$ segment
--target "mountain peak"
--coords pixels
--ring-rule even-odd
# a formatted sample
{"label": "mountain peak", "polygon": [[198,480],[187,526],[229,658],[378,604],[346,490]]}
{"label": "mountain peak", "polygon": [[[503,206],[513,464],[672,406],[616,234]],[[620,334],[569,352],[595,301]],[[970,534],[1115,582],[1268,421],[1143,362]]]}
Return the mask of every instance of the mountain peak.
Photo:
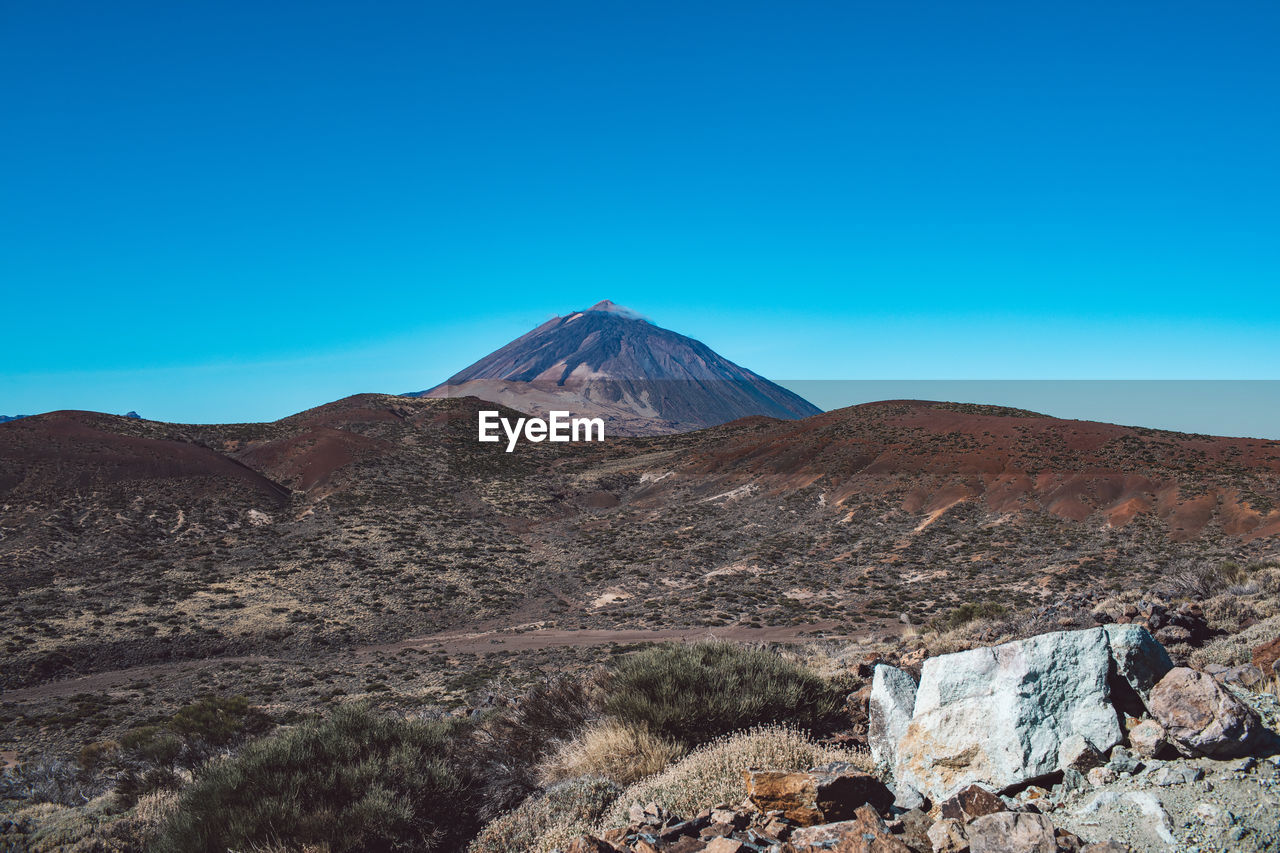
{"label": "mountain peak", "polygon": [[637,312],[619,305],[608,299],[604,299],[591,307],[587,311],[597,311],[622,314],[630,316],[638,316]]}
{"label": "mountain peak", "polygon": [[720,356],[700,342],[652,324],[640,314],[604,299],[589,309],[554,318],[485,357],[434,388],[411,395],[439,397],[471,395],[534,415],[557,409],[606,418],[606,429],[612,435],[651,435],[699,429],[754,415],[785,419],[799,419],[820,413],[819,409],[793,393]]}

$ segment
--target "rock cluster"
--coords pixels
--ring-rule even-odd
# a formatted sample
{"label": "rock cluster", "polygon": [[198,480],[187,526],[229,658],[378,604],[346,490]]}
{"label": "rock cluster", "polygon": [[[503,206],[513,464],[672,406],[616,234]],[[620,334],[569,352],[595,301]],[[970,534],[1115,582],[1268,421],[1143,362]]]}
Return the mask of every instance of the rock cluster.
{"label": "rock cluster", "polygon": [[[1146,626],[1133,621],[1045,635],[923,660],[918,686],[910,674],[878,660],[866,663],[869,744],[879,777],[844,763],[799,772],[744,769],[748,800],[735,806],[725,804],[685,820],[654,805],[631,807],[631,825],[577,840],[567,853],[800,853],[870,851],[881,853],[1107,853],[1130,849],[1109,836],[1118,833],[1142,850],[1175,849],[1178,843],[1164,800],[1195,788],[1201,798],[1211,791],[1204,762],[1220,779],[1248,773],[1259,766],[1252,756],[1274,753],[1277,742],[1253,708],[1212,675],[1175,665]],[[1229,802],[1202,799],[1185,809],[1205,837],[1260,839],[1267,830],[1242,827]],[[1280,769],[1273,760],[1257,785],[1280,785]]]}
{"label": "rock cluster", "polygon": [[1167,645],[1183,645],[1198,648],[1216,634],[1206,621],[1202,608],[1197,602],[1187,602],[1172,608],[1157,602],[1141,602],[1117,607],[1111,610],[1098,609],[1094,613],[1094,618],[1104,623],[1135,624],[1144,627],[1160,642]]}

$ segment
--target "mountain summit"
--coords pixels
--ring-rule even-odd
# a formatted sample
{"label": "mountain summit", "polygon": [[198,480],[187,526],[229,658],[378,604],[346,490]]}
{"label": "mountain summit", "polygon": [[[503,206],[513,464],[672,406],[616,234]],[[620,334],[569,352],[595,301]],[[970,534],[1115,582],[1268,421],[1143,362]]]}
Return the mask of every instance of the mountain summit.
{"label": "mountain summit", "polygon": [[439,398],[471,395],[531,414],[543,415],[553,409],[570,411],[575,416],[603,416],[607,435],[658,435],[699,429],[754,415],[793,420],[820,413],[819,409],[797,395],[720,356],[701,342],[656,326],[632,310],[605,299],[586,310],[555,317],[471,365],[434,388],[406,396]]}

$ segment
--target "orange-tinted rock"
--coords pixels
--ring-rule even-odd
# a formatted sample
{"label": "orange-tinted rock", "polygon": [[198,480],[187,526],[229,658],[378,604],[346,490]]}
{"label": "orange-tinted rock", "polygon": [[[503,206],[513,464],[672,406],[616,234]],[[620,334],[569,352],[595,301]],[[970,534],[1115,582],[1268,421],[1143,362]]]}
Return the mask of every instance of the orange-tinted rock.
{"label": "orange-tinted rock", "polygon": [[744,771],[749,799],[760,812],[779,810],[788,819],[802,827],[850,819],[861,805],[869,804],[878,811],[886,811],[894,801],[893,793],[876,777],[858,770],[849,765],[838,764],[803,772],[765,771]]}
{"label": "orange-tinted rock", "polygon": [[1251,661],[1253,665],[1258,667],[1266,676],[1275,672],[1275,666],[1280,657],[1280,636],[1271,641],[1260,645],[1252,649]]}

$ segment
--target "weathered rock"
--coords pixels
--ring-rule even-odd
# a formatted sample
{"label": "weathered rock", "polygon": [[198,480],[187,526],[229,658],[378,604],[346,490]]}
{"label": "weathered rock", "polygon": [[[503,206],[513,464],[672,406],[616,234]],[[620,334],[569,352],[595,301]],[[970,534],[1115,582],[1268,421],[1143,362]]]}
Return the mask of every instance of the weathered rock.
{"label": "weathered rock", "polygon": [[1149,775],[1150,782],[1156,786],[1165,787],[1198,781],[1203,778],[1204,774],[1200,768],[1184,764],[1175,764],[1171,763],[1152,771]]}
{"label": "weathered rock", "polygon": [[914,808],[901,813],[898,818],[902,830],[898,834],[900,839],[910,848],[920,851],[929,851],[932,846],[927,834],[934,821],[924,809]]}
{"label": "weathered rock", "polygon": [[1223,686],[1237,686],[1247,689],[1252,688],[1264,681],[1265,677],[1263,670],[1251,663],[1239,666],[1227,668],[1214,676]]}
{"label": "weathered rock", "polygon": [[979,817],[1008,810],[1000,797],[976,785],[972,785],[954,794],[939,805],[940,817],[953,819],[965,824]]}
{"label": "weathered rock", "polygon": [[712,840],[704,849],[704,853],[749,853],[752,849],[740,841],[731,838],[723,837]]}
{"label": "weathered rock", "polygon": [[1152,714],[1165,728],[1170,740],[1183,754],[1223,759],[1249,755],[1267,739],[1267,733],[1256,713],[1233,696],[1207,674],[1180,666],[1170,671],[1151,691],[1150,706]]}
{"label": "weathered rock", "polygon": [[1055,840],[1057,853],[1077,853],[1084,846],[1084,842],[1077,836],[1073,833],[1062,828],[1055,828]]}
{"label": "weathered rock", "polygon": [[1145,703],[1153,686],[1174,666],[1165,648],[1142,626],[1133,624],[1124,625],[1112,624],[1101,628],[1106,634],[1114,667],[1117,675],[1125,680]]}
{"label": "weathered rock", "polygon": [[1057,845],[1054,826],[1048,818],[1040,814],[1004,812],[981,817],[969,824],[966,831],[972,853],[1056,853]]}
{"label": "weathered rock", "polygon": [[1251,663],[1265,674],[1270,675],[1274,673],[1276,664],[1280,659],[1280,637],[1265,643],[1261,644],[1253,648],[1251,654]]}
{"label": "weathered rock", "polygon": [[896,761],[896,746],[905,733],[912,716],[916,695],[916,684],[909,674],[897,668],[883,664],[878,664],[874,666],[869,704],[869,729],[868,740],[872,758],[878,767],[892,768]]}
{"label": "weathered rock", "polygon": [[1230,812],[1213,803],[1201,802],[1196,805],[1192,812],[1193,817],[1205,825],[1215,827],[1223,827],[1232,825],[1235,821],[1235,816]]}
{"label": "weathered rock", "polygon": [[1154,720],[1145,720],[1140,722],[1129,731],[1129,738],[1131,746],[1138,755],[1147,758],[1155,758],[1164,748],[1167,744],[1165,728]]}
{"label": "weathered rock", "polygon": [[[1158,799],[1147,791],[1104,791],[1096,794],[1076,811],[1077,816],[1095,816],[1094,820],[1105,823],[1115,822],[1124,824],[1133,835],[1143,842],[1142,846],[1150,846],[1156,849],[1173,848],[1177,843],[1169,816]],[[1135,807],[1139,813],[1135,818],[1131,810]]]}
{"label": "weathered rock", "polygon": [[567,848],[566,853],[616,853],[618,848],[603,839],[590,835],[584,835],[571,842]]}
{"label": "weathered rock", "polygon": [[1117,775],[1115,771],[1109,766],[1103,766],[1091,769],[1087,775],[1088,782],[1095,787],[1100,787],[1116,781]]}
{"label": "weathered rock", "polygon": [[870,803],[877,811],[887,811],[894,801],[893,793],[877,778],[846,764],[837,764],[802,772],[764,771],[744,771],[748,796],[753,805],[762,812],[778,810],[788,819],[801,826],[809,826],[852,818],[859,806]]}
{"label": "weathered rock", "polygon": [[969,843],[961,821],[950,818],[942,818],[933,824],[926,833],[934,853],[962,853],[969,850]]}
{"label": "weathered rock", "polygon": [[913,853],[900,839],[893,836],[875,809],[867,804],[856,809],[852,820],[798,829],[793,833],[790,843],[794,849],[808,853],[832,851],[836,853]]}
{"label": "weathered rock", "polygon": [[1118,745],[1112,752],[1106,765],[1118,775],[1133,774],[1139,772],[1143,766],[1142,762],[1128,750]]}
{"label": "weathered rock", "polygon": [[1141,682],[1146,672],[1159,670],[1148,658],[1151,649],[1160,649],[1144,630],[1116,631],[1114,639],[1106,631],[1116,626],[1079,631],[1045,634],[1020,641],[931,658],[924,663],[912,719],[898,745],[894,779],[938,801],[971,784],[998,791],[1058,770],[1058,747],[1071,733],[1079,734],[1098,751],[1105,751],[1120,742],[1121,733],[1106,680],[1115,654],[1117,665]]}
{"label": "weathered rock", "polygon": [[1070,734],[1060,745],[1058,751],[1058,765],[1061,770],[1071,769],[1083,773],[1106,762],[1102,754],[1089,743],[1085,738],[1078,734]]}

